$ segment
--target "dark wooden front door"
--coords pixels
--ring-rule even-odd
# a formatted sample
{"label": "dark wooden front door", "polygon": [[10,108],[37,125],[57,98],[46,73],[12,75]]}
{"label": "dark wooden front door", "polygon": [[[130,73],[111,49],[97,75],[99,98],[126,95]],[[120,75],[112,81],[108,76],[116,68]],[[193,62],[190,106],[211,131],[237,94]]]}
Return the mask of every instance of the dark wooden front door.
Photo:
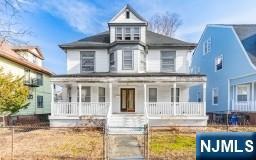
{"label": "dark wooden front door", "polygon": [[135,112],[135,89],[133,88],[122,88],[121,91],[121,111],[124,112]]}

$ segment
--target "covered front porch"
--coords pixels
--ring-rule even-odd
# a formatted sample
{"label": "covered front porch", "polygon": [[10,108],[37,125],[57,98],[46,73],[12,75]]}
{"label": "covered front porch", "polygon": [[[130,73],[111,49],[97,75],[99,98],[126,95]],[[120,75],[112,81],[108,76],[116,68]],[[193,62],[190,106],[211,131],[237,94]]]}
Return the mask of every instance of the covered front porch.
{"label": "covered front porch", "polygon": [[108,124],[112,116],[120,114],[138,115],[143,116],[145,123],[149,123],[151,118],[152,120],[163,119],[191,119],[201,117],[207,120],[205,113],[205,94],[202,97],[202,102],[193,102],[189,101],[189,88],[196,85],[202,85],[205,93],[205,79],[202,77],[180,77],[174,76],[169,78],[161,77],[122,77],[104,78],[100,77],[90,78],[85,77],[75,78],[68,78],[58,77],[52,79],[52,104],[51,108],[52,110],[50,120],[56,120],[60,121],[62,119],[67,122],[68,119],[75,119],[79,120],[92,118],[93,119],[100,119],[105,120]]}

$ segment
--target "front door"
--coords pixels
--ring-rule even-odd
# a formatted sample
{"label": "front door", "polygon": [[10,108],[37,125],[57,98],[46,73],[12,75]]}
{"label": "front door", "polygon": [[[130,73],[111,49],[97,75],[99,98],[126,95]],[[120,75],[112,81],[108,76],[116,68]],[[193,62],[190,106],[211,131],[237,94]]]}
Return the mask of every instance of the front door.
{"label": "front door", "polygon": [[135,112],[135,89],[133,88],[121,88],[121,111],[124,112]]}

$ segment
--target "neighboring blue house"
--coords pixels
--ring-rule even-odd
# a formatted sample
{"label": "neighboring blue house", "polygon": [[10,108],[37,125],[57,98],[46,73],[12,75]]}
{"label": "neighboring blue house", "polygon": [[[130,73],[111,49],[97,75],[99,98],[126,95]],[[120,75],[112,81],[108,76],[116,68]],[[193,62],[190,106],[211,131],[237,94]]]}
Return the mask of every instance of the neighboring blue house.
{"label": "neighboring blue house", "polygon": [[[190,69],[192,73],[201,73],[207,75],[207,99],[206,103],[207,107],[207,113],[210,119],[216,121],[224,120],[225,115],[228,113],[238,113],[240,121],[241,122],[249,121],[251,123],[256,123],[256,107],[255,98],[256,66],[256,24],[248,25],[207,25],[192,57],[191,67]],[[201,89],[194,87],[190,92],[192,99],[201,101]]]}

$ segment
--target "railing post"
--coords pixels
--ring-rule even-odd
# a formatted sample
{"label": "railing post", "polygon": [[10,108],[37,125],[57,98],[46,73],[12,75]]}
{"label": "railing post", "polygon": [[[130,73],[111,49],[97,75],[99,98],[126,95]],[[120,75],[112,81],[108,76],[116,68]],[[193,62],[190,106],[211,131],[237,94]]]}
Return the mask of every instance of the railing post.
{"label": "railing post", "polygon": [[203,85],[203,103],[204,111],[203,115],[206,116],[206,82],[204,82]]}
{"label": "railing post", "polygon": [[80,83],[78,86],[79,86],[79,102],[78,111],[78,115],[81,116],[81,112],[82,102],[82,98],[81,91],[82,87]]}
{"label": "railing post", "polygon": [[54,88],[54,83],[51,83],[51,115],[55,114],[54,111],[54,96],[55,94],[54,91],[55,93]]}
{"label": "railing post", "polygon": [[173,94],[174,100],[173,99],[174,108],[174,115],[175,117],[177,113],[176,112],[176,82],[174,82],[173,87],[173,92],[174,96]]}

